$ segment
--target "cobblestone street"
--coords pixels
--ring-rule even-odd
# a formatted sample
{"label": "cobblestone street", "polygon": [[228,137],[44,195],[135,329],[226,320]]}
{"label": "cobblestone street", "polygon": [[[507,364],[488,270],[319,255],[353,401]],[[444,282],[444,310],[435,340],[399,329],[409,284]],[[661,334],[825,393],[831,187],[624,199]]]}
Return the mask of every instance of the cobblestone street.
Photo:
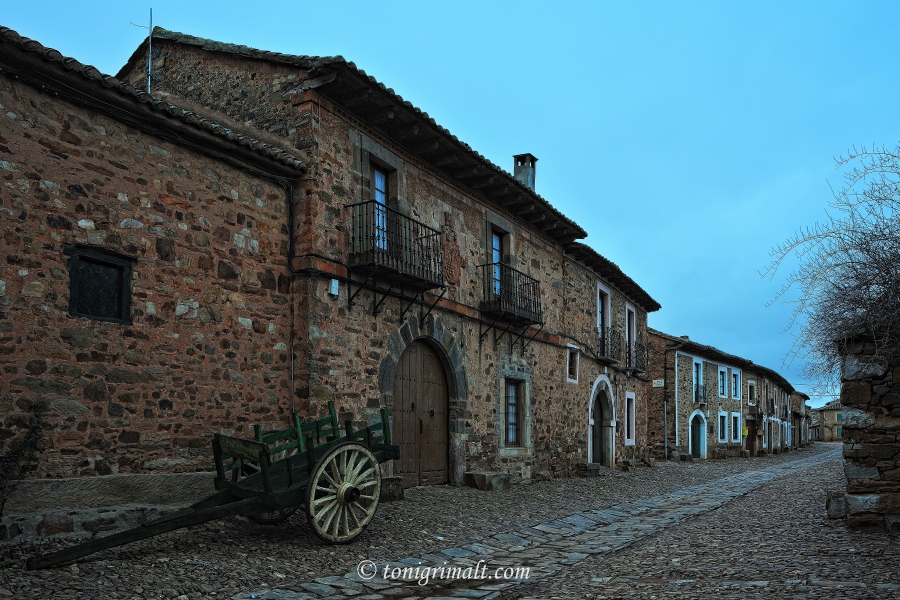
{"label": "cobblestone street", "polygon": [[[362,599],[432,597],[508,598],[743,597],[900,598],[900,544],[881,532],[850,531],[842,521],[828,521],[824,508],[826,491],[841,489],[843,481],[839,444],[818,444],[810,449],[774,457],[681,464],[664,463],[632,473],[606,472],[599,477],[538,483],[504,492],[483,493],[469,488],[434,487],[409,490],[407,501],[382,505],[374,521],[357,542],[344,546],[319,545],[299,515],[280,528],[270,529],[233,518],[97,554],[75,565],[35,572],[23,571],[22,558],[61,547],[71,542],[54,541],[5,548],[0,579],[0,597],[33,598],[218,598],[284,600],[353,597]],[[450,581],[446,571],[433,572],[426,585],[418,585],[409,574],[430,566],[455,570],[465,578]],[[528,577],[511,581],[501,579],[505,568],[514,580],[517,569],[529,568]],[[406,566],[407,581],[396,580]]]}

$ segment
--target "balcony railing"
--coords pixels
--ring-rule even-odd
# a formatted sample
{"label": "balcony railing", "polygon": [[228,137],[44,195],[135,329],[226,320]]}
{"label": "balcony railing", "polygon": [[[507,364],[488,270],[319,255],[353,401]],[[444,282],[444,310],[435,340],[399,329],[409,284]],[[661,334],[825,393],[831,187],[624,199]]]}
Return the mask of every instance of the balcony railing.
{"label": "balcony railing", "polygon": [[626,368],[641,372],[646,371],[646,347],[642,344],[638,342],[629,342],[627,346]]}
{"label": "balcony railing", "polygon": [[543,323],[539,281],[502,262],[482,264],[483,300],[481,307],[482,312],[508,321],[522,324]]}
{"label": "balcony railing", "polygon": [[391,280],[422,290],[444,286],[442,238],[441,232],[373,200],[349,206],[353,212],[353,227],[351,245],[350,267],[370,273],[378,272],[380,278]]}
{"label": "balcony railing", "polygon": [[707,390],[705,385],[694,385],[694,403],[707,403]]}
{"label": "balcony railing", "polygon": [[622,351],[622,337],[620,332],[608,327],[597,332],[598,336],[597,353],[599,358],[617,362],[621,359]]}

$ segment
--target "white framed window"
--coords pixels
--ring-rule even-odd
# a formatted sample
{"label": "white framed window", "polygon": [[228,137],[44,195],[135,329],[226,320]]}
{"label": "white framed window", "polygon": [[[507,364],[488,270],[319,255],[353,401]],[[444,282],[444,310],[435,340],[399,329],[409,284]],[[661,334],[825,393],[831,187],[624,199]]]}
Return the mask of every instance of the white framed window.
{"label": "white framed window", "polygon": [[706,392],[703,380],[703,366],[701,361],[694,359],[693,364],[694,389],[693,392],[694,402],[706,402]]}
{"label": "white framed window", "polygon": [[741,442],[741,417],[740,413],[732,412],[731,415],[731,442]]}
{"label": "white framed window", "polygon": [[721,443],[726,443],[728,440],[728,413],[724,411],[719,411],[718,416],[719,431],[718,432],[718,441]]}
{"label": "white framed window", "polygon": [[634,392],[626,392],[625,397],[625,446],[634,446],[636,437],[635,432],[636,419],[635,394]]}
{"label": "white framed window", "polygon": [[756,385],[755,381],[748,381],[748,406],[755,406],[757,401],[756,390]]}
{"label": "white framed window", "polygon": [[732,382],[731,397],[734,399],[741,399],[741,372],[737,370],[732,369]]}
{"label": "white framed window", "polygon": [[727,398],[727,368],[720,366],[718,369],[718,394],[720,398]]}
{"label": "white framed window", "polygon": [[767,417],[763,417],[762,426],[762,448],[765,449],[767,448],[768,422]]}
{"label": "white framed window", "polygon": [[570,383],[578,383],[580,355],[579,347],[570,345],[567,350],[566,380]]}

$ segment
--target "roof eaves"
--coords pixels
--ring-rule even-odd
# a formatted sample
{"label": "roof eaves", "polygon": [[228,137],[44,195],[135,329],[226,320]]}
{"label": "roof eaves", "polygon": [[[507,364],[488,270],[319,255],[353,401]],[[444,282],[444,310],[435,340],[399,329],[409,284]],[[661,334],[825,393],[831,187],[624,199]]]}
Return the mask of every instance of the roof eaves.
{"label": "roof eaves", "polygon": [[[564,215],[547,200],[525,185],[508,172],[492,162],[436,122],[433,118],[354,64],[340,56],[327,57],[286,54],[260,50],[241,45],[220,42],[154,27],[153,38],[197,47],[213,52],[221,52],[258,60],[275,62],[309,70],[312,76],[319,75],[321,71],[331,69],[341,70],[361,80],[367,85],[386,95],[389,101],[402,107],[424,122],[439,135],[491,171],[503,177],[507,184],[513,186],[539,204],[562,225],[562,234],[547,233],[561,243],[567,243],[576,239],[587,237],[587,232],[575,222]],[[136,61],[141,57],[147,44],[146,38],[119,71],[118,76],[122,77],[133,68]]]}
{"label": "roof eaves", "polygon": [[[15,31],[0,25],[0,46],[7,45],[18,49],[26,55],[36,56],[54,67],[76,75],[97,88],[102,88],[145,108],[176,118],[191,126],[238,144],[269,160],[298,171],[306,170],[302,160],[279,148],[221,126],[209,118],[153,97],[112,76],[103,74],[95,67],[83,64],[74,58],[65,56],[55,49],[48,48],[36,41],[20,35]],[[32,72],[26,75],[34,76],[38,74]]]}
{"label": "roof eaves", "polygon": [[573,242],[566,245],[565,251],[575,258],[584,262],[601,277],[607,280],[631,298],[649,313],[657,311],[662,307],[645,290],[626,274],[614,263],[586,244],[578,242]]}

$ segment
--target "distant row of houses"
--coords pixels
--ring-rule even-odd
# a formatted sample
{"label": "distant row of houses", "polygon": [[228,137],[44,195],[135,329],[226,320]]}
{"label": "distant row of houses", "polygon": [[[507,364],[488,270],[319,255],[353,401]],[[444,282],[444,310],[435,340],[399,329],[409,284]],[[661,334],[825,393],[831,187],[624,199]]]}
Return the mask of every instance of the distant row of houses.
{"label": "distant row of houses", "polygon": [[[649,329],[646,316],[661,307],[643,288],[583,240],[588,233],[535,192],[536,157],[518,154],[510,176],[395,93],[341,57],[289,56],[154,29],[152,51],[145,40],[115,79],[0,27],[0,255],[0,415],[0,446],[10,448],[24,438],[35,406],[47,408],[36,477],[49,478],[204,471],[211,467],[209,439],[214,431],[248,436],[250,424],[282,428],[293,412],[318,417],[333,400],[344,418],[372,422],[387,405],[402,458],[386,469],[408,486],[462,482],[467,471],[505,472],[517,481],[560,476],[654,458],[708,458],[775,453],[809,443],[808,399],[775,371],[709,346]],[[153,96],[146,95],[148,61]]]}

